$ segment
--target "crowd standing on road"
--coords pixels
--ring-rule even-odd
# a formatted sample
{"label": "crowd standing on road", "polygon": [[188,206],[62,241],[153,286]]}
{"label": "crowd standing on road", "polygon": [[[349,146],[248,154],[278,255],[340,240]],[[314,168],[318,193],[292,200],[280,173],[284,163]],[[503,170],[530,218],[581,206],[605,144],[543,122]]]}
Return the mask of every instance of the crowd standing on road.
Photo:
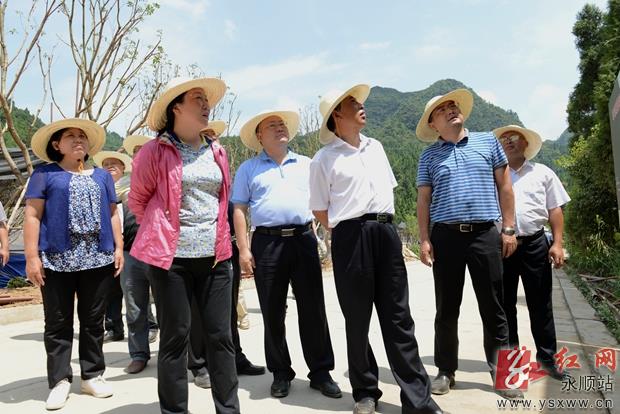
{"label": "crowd standing on road", "polygon": [[[225,122],[210,120],[211,110],[226,93],[225,82],[215,78],[174,78],[152,104],[145,119],[156,136],[126,136],[123,152],[103,151],[105,130],[92,121],[65,118],[38,129],[32,140],[33,153],[48,163],[36,169],[27,186],[24,231],[27,278],[41,288],[45,313],[44,332],[50,393],[45,406],[50,411],[65,406],[73,376],[70,365],[75,296],[80,323],[79,352],[82,392],[104,399],[113,395],[112,387],[105,381],[104,341],[124,339],[121,305],[124,296],[130,361],[125,371],[134,375],[145,369],[151,356],[150,344],[160,337],[157,361],[158,394],[161,413],[188,413],[188,368],[197,386],[211,389],[216,413],[239,413],[238,375],[264,375],[265,368],[251,363],[243,353],[237,330],[249,327],[238,313],[240,279],[254,277],[263,319],[266,369],[273,375],[269,393],[275,398],[288,397],[294,376],[285,333],[286,299],[290,284],[296,299],[301,344],[311,386],[330,399],[343,397],[339,386],[330,376],[335,364],[327,317],[315,226],[317,222],[330,233],[336,292],[345,321],[349,379],[353,390],[353,414],[373,414],[381,396],[377,362],[367,338],[372,310],[376,309],[391,370],[400,389],[403,414],[443,413],[431,395],[447,394],[455,384],[459,358],[457,327],[466,267],[471,277],[482,320],[484,350],[494,386],[498,351],[520,346],[516,326],[516,288],[523,281],[539,362],[556,380],[566,376],[554,362],[556,343],[551,301],[551,266],[560,267],[564,262],[562,208],[570,199],[552,170],[532,161],[542,144],[537,132],[512,124],[487,132],[470,132],[464,124],[474,109],[471,92],[460,88],[429,100],[416,128],[417,138],[430,144],[420,156],[417,178],[421,261],[433,268],[436,309],[434,357],[439,373],[431,382],[421,361],[409,304],[408,276],[394,219],[394,188],[398,185],[381,142],[361,133],[367,122],[364,104],[371,90],[365,83],[323,94],[319,106],[323,120],[318,134],[322,147],[311,159],[290,150],[289,144],[299,130],[299,113],[289,109],[267,110],[254,116],[240,128],[241,142],[256,153],[231,174],[227,153],[218,138],[226,128]],[[0,205],[0,260],[8,261],[8,239],[4,233],[6,218]],[[498,394],[509,399],[524,398],[520,391],[497,388]],[[552,242],[545,237],[545,224],[551,225]],[[151,313],[151,293],[156,307],[156,319]]]}

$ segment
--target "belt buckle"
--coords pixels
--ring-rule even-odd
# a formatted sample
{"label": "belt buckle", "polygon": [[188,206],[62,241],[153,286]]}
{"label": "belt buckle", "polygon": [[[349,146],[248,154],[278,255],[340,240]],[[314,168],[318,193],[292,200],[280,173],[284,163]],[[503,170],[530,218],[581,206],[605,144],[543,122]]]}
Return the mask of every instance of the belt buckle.
{"label": "belt buckle", "polygon": [[281,229],[281,237],[290,237],[294,236],[295,228],[288,228],[284,229]]}
{"label": "belt buckle", "polygon": [[388,223],[389,219],[389,217],[388,213],[378,213],[377,216],[377,222],[382,223]]}
{"label": "belt buckle", "polygon": [[463,224],[459,224],[459,230],[460,232],[465,233],[472,232],[473,230],[473,224],[469,223],[461,223]]}

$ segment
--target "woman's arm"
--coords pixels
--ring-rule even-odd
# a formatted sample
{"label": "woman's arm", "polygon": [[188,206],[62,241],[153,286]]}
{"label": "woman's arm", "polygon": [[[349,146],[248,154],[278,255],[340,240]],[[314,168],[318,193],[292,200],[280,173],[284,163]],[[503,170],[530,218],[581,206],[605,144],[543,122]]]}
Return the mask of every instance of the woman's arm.
{"label": "woman's arm", "polygon": [[114,257],[115,270],[116,270],[114,275],[115,277],[119,276],[124,264],[124,260],[123,251],[124,244],[122,230],[122,226],[120,218],[119,210],[116,203],[112,203],[114,204],[110,204],[111,213],[111,218],[114,242],[115,246]]}
{"label": "woman's arm", "polygon": [[39,256],[38,244],[39,240],[41,218],[42,218],[45,206],[45,199],[32,198],[26,200],[26,205],[24,213],[24,250],[26,258],[26,271],[27,277],[35,286],[39,287],[44,285],[45,276],[42,263]]}

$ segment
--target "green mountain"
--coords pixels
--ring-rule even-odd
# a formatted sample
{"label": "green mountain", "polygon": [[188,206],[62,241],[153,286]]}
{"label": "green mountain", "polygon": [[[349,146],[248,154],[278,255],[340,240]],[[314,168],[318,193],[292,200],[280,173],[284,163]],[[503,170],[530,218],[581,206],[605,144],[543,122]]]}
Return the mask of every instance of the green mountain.
{"label": "green mountain", "polygon": [[[426,102],[434,96],[444,94],[457,88],[465,88],[470,90],[474,97],[474,109],[466,123],[468,128],[474,131],[487,131],[508,124],[523,125],[515,111],[503,109],[486,101],[461,82],[451,79],[443,79],[422,90],[413,92],[401,92],[393,88],[373,87],[369,97],[365,104],[368,122],[363,134],[379,139],[384,146],[399,185],[395,191],[395,199],[398,223],[403,222],[413,225],[416,206],[417,191],[415,185],[419,155],[427,145],[416,138],[415,129],[424,109]],[[566,130],[557,141],[544,141],[543,146],[535,161],[543,163],[555,170],[564,182],[570,178],[556,161],[567,152],[570,135]],[[237,136],[221,138],[222,144],[227,148],[233,173],[242,162],[254,154],[245,148]],[[312,157],[321,146],[318,141],[318,133],[314,132],[304,136],[298,136],[291,143],[291,147],[294,151]],[[114,132],[108,132],[105,149],[117,150],[122,144],[122,137]],[[28,111],[16,109],[20,127],[27,126],[32,118]],[[44,124],[38,120],[38,125]]]}
{"label": "green mountain", "polygon": [[[28,147],[29,146],[32,135],[41,127],[45,125],[38,117],[36,120],[32,128],[31,127],[34,117],[34,115],[30,113],[28,109],[21,109],[14,106],[13,113],[13,121],[16,129],[20,137]],[[6,143],[9,148],[16,148],[17,146],[13,140],[10,133],[6,132],[4,136],[6,140]],[[5,120],[4,114],[0,111],[0,124],[4,124]]]}

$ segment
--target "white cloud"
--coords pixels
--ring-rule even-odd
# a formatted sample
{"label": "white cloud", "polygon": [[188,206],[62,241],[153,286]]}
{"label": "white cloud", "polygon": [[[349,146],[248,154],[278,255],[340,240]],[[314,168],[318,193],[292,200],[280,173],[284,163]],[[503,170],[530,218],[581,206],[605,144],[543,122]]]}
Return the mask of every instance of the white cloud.
{"label": "white cloud", "polygon": [[362,43],[357,47],[361,50],[367,51],[372,50],[379,50],[388,48],[391,44],[391,42],[387,41],[383,42],[366,42]]}
{"label": "white cloud", "polygon": [[522,107],[515,109],[526,127],[533,129],[541,134],[542,139],[557,139],[567,126],[566,115],[566,108],[568,100],[568,94],[565,89],[557,85],[549,83],[542,83],[535,86]]}
{"label": "white cloud", "polygon": [[497,105],[497,97],[495,93],[491,91],[487,90],[479,90],[481,91],[476,91],[477,94],[485,100],[490,103]]}
{"label": "white cloud", "polygon": [[176,9],[194,18],[202,16],[210,6],[211,4],[209,0],[159,0],[158,2],[161,6],[160,11],[165,7],[168,7]]}
{"label": "white cloud", "polygon": [[237,26],[232,20],[226,19],[224,23],[225,27],[224,29],[224,33],[227,38],[231,40],[235,38],[238,28]]}
{"label": "white cloud", "polygon": [[271,87],[281,90],[283,82],[294,80],[301,82],[301,79],[323,73],[331,72],[340,69],[344,65],[329,62],[328,58],[328,54],[324,52],[319,54],[307,56],[295,56],[282,61],[271,64],[259,65],[251,65],[226,74],[225,79],[234,92],[246,97],[264,94]]}

